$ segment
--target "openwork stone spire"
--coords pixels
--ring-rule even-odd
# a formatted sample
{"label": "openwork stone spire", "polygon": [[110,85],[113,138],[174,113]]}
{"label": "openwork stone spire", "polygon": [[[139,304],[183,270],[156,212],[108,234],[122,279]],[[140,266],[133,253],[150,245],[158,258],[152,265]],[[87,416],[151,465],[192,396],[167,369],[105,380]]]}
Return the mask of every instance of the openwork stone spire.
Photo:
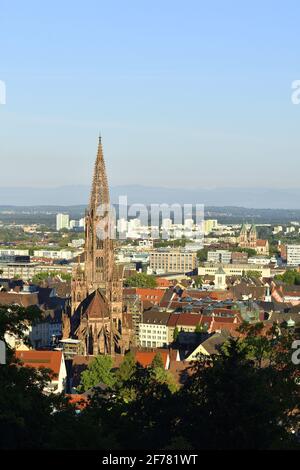
{"label": "openwork stone spire", "polygon": [[101,139],[100,136],[94,171],[89,207],[86,212],[85,223],[84,273],[79,269],[75,270],[72,285],[72,298],[73,314],[71,324],[71,334],[81,340],[84,347],[85,354],[112,354],[122,352],[127,349],[129,345],[130,331],[127,327],[123,329],[123,308],[122,285],[123,274],[122,267],[114,263],[114,242],[110,232],[111,218],[109,202],[109,191]]}
{"label": "openwork stone spire", "polygon": [[98,207],[103,204],[109,204],[109,190],[107,177],[104,158],[103,153],[102,140],[100,135],[99,140],[98,146],[97,157],[95,163],[93,179],[90,200],[90,211],[95,211],[96,213]]}
{"label": "openwork stone spire", "polygon": [[113,252],[113,241],[110,235],[110,218],[109,191],[101,139],[99,138],[98,148],[94,171],[90,201],[90,206],[86,216],[86,225],[85,266],[85,271],[88,291],[91,292],[99,288],[107,289],[108,285],[112,280],[114,259]]}

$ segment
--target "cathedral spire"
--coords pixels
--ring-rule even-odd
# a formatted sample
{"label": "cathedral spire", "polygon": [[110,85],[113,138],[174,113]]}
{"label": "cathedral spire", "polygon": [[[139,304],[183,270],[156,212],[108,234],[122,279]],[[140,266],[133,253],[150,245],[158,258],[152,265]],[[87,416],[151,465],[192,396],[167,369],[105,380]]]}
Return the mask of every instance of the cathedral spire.
{"label": "cathedral spire", "polygon": [[104,204],[109,205],[109,192],[108,183],[105,164],[103,153],[102,141],[101,134],[99,134],[99,139],[98,146],[97,155],[94,168],[94,173],[91,193],[90,200],[90,210],[98,211],[96,210],[100,205]]}
{"label": "cathedral spire", "polygon": [[[75,272],[72,284],[72,298],[73,320],[71,325],[74,336],[81,340],[85,348],[88,340],[88,353],[96,355],[100,353],[111,354],[124,351],[129,345],[129,331],[127,327],[123,327],[123,294],[122,290],[123,276],[120,266],[116,266],[114,259],[114,242],[110,229],[111,223],[109,203],[109,192],[103,152],[101,135],[99,138],[97,154],[94,170],[90,200],[90,206],[86,212],[85,223],[84,272]],[[93,303],[92,308],[87,308],[88,299],[94,298],[99,300],[100,295],[104,302]],[[65,328],[68,334],[68,324]],[[90,325],[94,325],[93,332]],[[124,331],[124,337],[124,341],[122,335]]]}

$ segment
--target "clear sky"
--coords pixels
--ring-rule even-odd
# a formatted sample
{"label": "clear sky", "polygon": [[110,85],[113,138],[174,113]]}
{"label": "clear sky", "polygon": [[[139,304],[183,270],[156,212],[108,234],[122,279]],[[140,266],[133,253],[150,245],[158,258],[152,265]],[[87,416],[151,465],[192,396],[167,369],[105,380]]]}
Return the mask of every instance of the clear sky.
{"label": "clear sky", "polygon": [[32,1],[0,0],[0,80],[6,81],[6,105],[0,105],[0,186],[50,186],[76,184],[89,184],[96,152],[98,134],[101,130],[111,185],[128,184],[175,187],[249,186],[299,187],[300,159],[300,107],[291,103],[291,82],[300,78],[300,1],[216,1],[138,0]]}

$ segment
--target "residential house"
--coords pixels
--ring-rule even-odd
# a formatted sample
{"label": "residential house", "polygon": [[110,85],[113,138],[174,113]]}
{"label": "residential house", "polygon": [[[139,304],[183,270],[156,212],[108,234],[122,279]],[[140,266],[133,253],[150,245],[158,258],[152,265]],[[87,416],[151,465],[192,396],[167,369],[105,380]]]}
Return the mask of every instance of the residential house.
{"label": "residential house", "polygon": [[44,392],[51,393],[49,392],[58,394],[65,391],[67,375],[66,367],[64,357],[62,351],[46,351],[28,350],[26,351],[16,351],[15,354],[17,360],[20,361],[20,365],[37,369],[43,368],[48,369],[52,372],[50,375],[51,379]]}

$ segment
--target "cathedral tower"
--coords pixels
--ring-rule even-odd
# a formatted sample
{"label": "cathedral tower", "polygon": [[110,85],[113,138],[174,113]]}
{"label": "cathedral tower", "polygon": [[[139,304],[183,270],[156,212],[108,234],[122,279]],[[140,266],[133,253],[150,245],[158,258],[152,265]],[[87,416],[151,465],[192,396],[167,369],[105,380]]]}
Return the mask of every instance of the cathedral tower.
{"label": "cathedral tower", "polygon": [[94,291],[98,288],[106,289],[109,282],[111,282],[113,274],[113,241],[111,238],[110,204],[109,191],[101,139],[100,136],[99,140],[97,156],[95,164],[89,207],[86,213],[85,224],[85,272],[87,287],[89,293]]}
{"label": "cathedral tower", "polygon": [[73,274],[72,287],[72,301],[71,334],[84,342],[85,354],[112,354],[126,350],[128,346],[129,333],[123,326],[123,312],[122,289],[123,270],[121,266],[116,265],[114,259],[114,244],[111,230],[112,224],[111,217],[109,191],[101,139],[100,137],[95,165],[89,205],[85,218],[85,233],[84,272],[79,263]]}

